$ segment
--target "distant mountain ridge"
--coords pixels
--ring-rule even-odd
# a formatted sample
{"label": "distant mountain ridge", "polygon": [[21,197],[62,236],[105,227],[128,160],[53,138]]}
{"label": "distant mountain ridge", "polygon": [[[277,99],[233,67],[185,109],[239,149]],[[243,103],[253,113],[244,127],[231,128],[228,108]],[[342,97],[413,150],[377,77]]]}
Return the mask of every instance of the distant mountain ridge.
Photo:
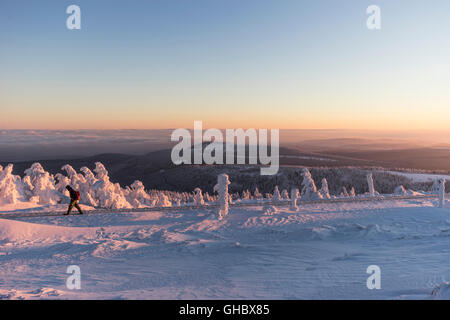
{"label": "distant mountain ridge", "polygon": [[[218,173],[232,173],[241,180],[233,182],[243,187],[253,185],[245,179],[255,180],[265,186],[265,181],[273,181],[267,184],[269,189],[272,183],[277,183],[277,177],[260,177],[258,165],[185,165],[175,166],[171,159],[171,149],[165,149],[141,155],[132,155],[116,153],[105,153],[94,156],[80,158],[17,162],[13,162],[14,166],[14,174],[23,176],[24,170],[30,167],[35,162],[41,163],[46,170],[53,174],[60,172],[62,166],[69,164],[77,171],[84,166],[93,169],[98,161],[105,165],[113,182],[118,182],[123,186],[131,185],[135,180],[141,180],[148,189],[161,189],[177,191],[192,191],[195,187],[212,188],[215,182]],[[294,148],[281,147],[280,152],[280,165],[286,167],[296,167],[300,166],[313,167],[336,168],[350,166],[362,167],[405,168],[433,170],[450,170],[450,149],[422,149],[366,151],[344,151],[334,150],[327,153],[306,153]],[[9,162],[0,162],[4,167]],[[279,170],[285,172],[284,167]]]}

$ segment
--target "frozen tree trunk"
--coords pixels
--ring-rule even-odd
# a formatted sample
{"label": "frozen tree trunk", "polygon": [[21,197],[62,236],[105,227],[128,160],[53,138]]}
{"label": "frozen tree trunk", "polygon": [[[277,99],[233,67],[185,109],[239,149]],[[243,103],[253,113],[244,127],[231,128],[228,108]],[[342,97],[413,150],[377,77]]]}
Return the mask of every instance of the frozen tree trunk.
{"label": "frozen tree trunk", "polygon": [[299,189],[294,188],[292,189],[291,190],[291,210],[298,210],[297,201],[299,194]]}
{"label": "frozen tree trunk", "polygon": [[367,174],[367,179],[369,190],[369,195],[372,197],[376,196],[375,195],[375,191],[374,186],[373,177],[372,173],[368,173],[370,174]]}
{"label": "frozen tree trunk", "polygon": [[444,207],[445,199],[445,185],[446,181],[443,177],[441,180],[440,178],[439,200],[439,208],[443,208]]}
{"label": "frozen tree trunk", "polygon": [[218,177],[218,181],[216,185],[214,187],[214,191],[218,192],[219,196],[218,200],[219,208],[219,219],[221,220],[227,215],[228,215],[230,196],[228,192],[228,186],[230,183],[229,178],[227,174],[220,174]]}

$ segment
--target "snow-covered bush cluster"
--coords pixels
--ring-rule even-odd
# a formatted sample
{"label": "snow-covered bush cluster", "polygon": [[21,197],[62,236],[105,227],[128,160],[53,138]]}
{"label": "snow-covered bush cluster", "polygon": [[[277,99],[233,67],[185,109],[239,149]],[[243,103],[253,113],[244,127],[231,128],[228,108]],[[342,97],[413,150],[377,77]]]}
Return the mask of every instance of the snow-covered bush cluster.
{"label": "snow-covered bush cluster", "polygon": [[[69,165],[65,165],[61,169],[65,174],[59,173],[53,176],[48,172],[38,163],[34,163],[29,169],[25,170],[25,175],[23,178],[12,174],[13,169],[13,165],[9,165],[5,168],[0,166],[0,204],[14,204],[20,202],[30,202],[42,205],[53,205],[58,203],[67,202],[68,198],[67,185],[71,186],[81,194],[80,203],[95,207],[116,209],[149,207],[154,206],[167,207],[172,206],[172,202],[167,194],[161,191],[148,193],[141,181],[136,181],[128,187],[123,188],[117,183],[111,182],[106,168],[102,163],[97,162],[93,171],[86,167],[81,168],[79,173]],[[182,197],[178,197],[181,202]]]}
{"label": "snow-covered bush cluster", "polygon": [[[20,202],[29,202],[39,205],[53,205],[59,203],[67,203],[68,199],[67,185],[71,186],[81,194],[80,202],[91,207],[115,209],[124,209],[154,207],[166,207],[186,205],[201,206],[216,202],[219,206],[219,215],[222,219],[228,214],[229,204],[234,202],[257,201],[265,200],[274,205],[290,202],[291,210],[298,210],[297,204],[299,200],[314,200],[353,197],[357,197],[355,187],[348,183],[339,187],[333,186],[335,191],[341,189],[334,195],[330,195],[330,186],[327,178],[323,177],[321,181],[320,190],[316,185],[311,172],[306,168],[302,169],[297,183],[291,183],[290,187],[284,187],[281,192],[279,186],[275,185],[272,192],[265,193],[265,197],[256,186],[253,192],[247,189],[241,192],[229,192],[232,187],[228,174],[219,174],[212,195],[197,188],[191,192],[183,192],[152,190],[147,190],[141,181],[134,181],[131,185],[124,188],[119,184],[111,181],[107,169],[98,161],[92,171],[87,167],[83,167],[77,172],[71,165],[64,165],[61,169],[62,173],[50,174],[39,163],[35,163],[29,168],[25,170],[23,178],[13,174],[13,165],[9,165],[4,168],[0,165],[0,204],[14,204]],[[365,174],[368,192],[358,196],[378,196],[372,173]],[[400,185],[394,191],[394,195],[413,195],[417,193]],[[433,192],[437,193],[446,187],[442,182],[436,181],[432,188]]]}

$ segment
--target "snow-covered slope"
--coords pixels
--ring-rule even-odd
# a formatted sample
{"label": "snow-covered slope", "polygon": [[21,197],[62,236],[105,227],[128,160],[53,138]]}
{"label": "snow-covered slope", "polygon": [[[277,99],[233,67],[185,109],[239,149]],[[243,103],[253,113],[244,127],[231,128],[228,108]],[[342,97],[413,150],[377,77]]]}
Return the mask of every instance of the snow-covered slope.
{"label": "snow-covered slope", "polygon": [[[266,215],[262,206],[248,207],[230,207],[229,215],[218,221],[216,211],[205,209],[176,209],[164,211],[117,213],[113,211],[102,214],[22,218],[22,221],[0,219],[0,297],[7,299],[59,298],[64,299],[95,298],[208,299],[238,298],[259,299],[271,298],[276,299],[448,299],[448,283],[450,279],[450,205],[443,209],[435,208],[436,200],[407,200],[309,204],[300,206],[299,212],[282,206]],[[78,265],[81,270],[82,290],[69,290],[66,286],[68,265]],[[366,288],[367,267],[374,264],[381,268],[381,290],[370,290]]]}

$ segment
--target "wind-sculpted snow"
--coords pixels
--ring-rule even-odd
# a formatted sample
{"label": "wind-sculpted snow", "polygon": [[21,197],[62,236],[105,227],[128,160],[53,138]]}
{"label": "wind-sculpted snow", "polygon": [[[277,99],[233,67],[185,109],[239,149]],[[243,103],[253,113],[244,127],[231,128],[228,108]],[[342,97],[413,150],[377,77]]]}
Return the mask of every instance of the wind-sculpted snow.
{"label": "wind-sculpted snow", "polygon": [[[448,235],[450,228],[449,207],[436,208],[435,199],[403,200],[301,203],[298,210],[291,210],[289,206],[271,208],[264,203],[246,207],[229,207],[229,214],[218,220],[216,211],[205,207],[121,213],[111,209],[102,214],[23,218],[19,221],[0,219],[0,257],[2,268],[0,279],[0,299],[107,299],[111,298],[166,299],[230,299],[238,297],[246,299],[412,299],[449,299],[448,274]],[[80,265],[82,277],[82,289],[75,292],[65,288],[67,265]],[[366,268],[373,264],[380,265],[382,272],[382,290],[368,290],[366,286]],[[265,215],[263,207],[274,212]]]}
{"label": "wind-sculpted snow", "polygon": [[434,288],[431,294],[432,297],[436,299],[442,299],[449,300],[450,298],[450,282],[446,282],[439,285]]}

